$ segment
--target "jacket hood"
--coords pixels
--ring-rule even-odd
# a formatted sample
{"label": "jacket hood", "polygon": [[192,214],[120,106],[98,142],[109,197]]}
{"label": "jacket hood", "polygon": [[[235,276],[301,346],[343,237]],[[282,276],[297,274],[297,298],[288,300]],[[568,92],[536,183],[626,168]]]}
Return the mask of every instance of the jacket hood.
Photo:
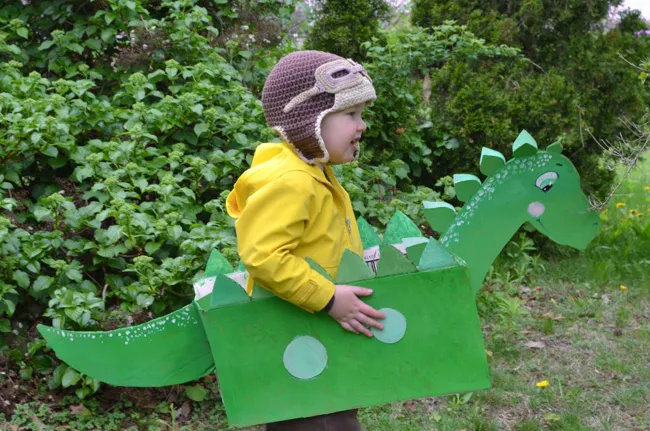
{"label": "jacket hood", "polygon": [[[265,143],[258,146],[255,151],[251,167],[242,174],[236,182],[226,201],[226,208],[229,215],[234,218],[238,218],[245,207],[247,201],[254,193],[267,184],[275,180],[287,172],[299,170],[307,172],[320,181],[329,185],[324,173],[318,166],[307,164],[285,143]],[[331,169],[326,166],[326,170]]]}

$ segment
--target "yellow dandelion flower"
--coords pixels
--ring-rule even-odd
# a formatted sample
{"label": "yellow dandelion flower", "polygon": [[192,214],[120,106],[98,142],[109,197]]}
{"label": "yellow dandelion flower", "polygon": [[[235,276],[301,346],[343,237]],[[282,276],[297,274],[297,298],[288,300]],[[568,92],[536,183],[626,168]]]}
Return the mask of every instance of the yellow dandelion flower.
{"label": "yellow dandelion flower", "polygon": [[609,209],[605,209],[600,213],[603,215],[607,214],[608,210]]}
{"label": "yellow dandelion flower", "polygon": [[639,212],[635,215],[637,215],[637,217],[642,217],[644,214],[645,213]]}
{"label": "yellow dandelion flower", "polygon": [[620,290],[624,292],[625,291],[628,289],[627,286],[623,285],[620,285]]}
{"label": "yellow dandelion flower", "polygon": [[646,191],[650,191],[650,186],[644,186],[644,190]]}
{"label": "yellow dandelion flower", "polygon": [[631,209],[630,211],[629,209],[629,214],[631,215],[635,215],[637,214],[637,210],[633,209]]}
{"label": "yellow dandelion flower", "polygon": [[616,204],[616,208],[621,208],[625,207],[625,203],[619,202],[617,203]]}
{"label": "yellow dandelion flower", "polygon": [[537,382],[536,385],[537,387],[541,388],[545,388],[549,386],[549,381],[547,380],[542,380],[544,381]]}

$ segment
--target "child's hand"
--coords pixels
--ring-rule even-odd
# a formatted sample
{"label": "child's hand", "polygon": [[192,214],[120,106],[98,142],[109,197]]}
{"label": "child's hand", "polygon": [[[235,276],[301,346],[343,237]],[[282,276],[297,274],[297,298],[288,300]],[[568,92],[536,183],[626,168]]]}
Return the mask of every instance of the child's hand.
{"label": "child's hand", "polygon": [[358,296],[368,296],[372,294],[372,290],[360,287],[347,285],[336,285],[335,298],[333,305],[329,312],[330,316],[337,320],[342,327],[348,331],[355,333],[362,333],[370,337],[374,335],[365,325],[374,327],[378,329],[383,329],[383,325],[373,319],[384,319],[385,315],[371,307],[362,301]]}

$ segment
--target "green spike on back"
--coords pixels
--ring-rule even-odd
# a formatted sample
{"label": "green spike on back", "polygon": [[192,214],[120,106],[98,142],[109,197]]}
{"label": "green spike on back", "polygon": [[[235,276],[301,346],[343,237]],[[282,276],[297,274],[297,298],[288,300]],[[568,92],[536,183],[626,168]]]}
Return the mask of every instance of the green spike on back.
{"label": "green spike on back", "polygon": [[376,246],[378,246],[381,244],[381,240],[370,224],[363,217],[359,217],[357,221],[358,228],[362,242],[363,248],[366,249]]}
{"label": "green spike on back", "polygon": [[336,284],[342,284],[371,279],[375,277],[373,271],[369,268],[364,259],[348,249],[346,249],[343,254],[339,266]]}
{"label": "green spike on back", "polygon": [[563,147],[561,143],[556,141],[547,147],[546,150],[547,152],[552,153],[561,154],[563,149]]}
{"label": "green spike on back", "polygon": [[330,281],[333,282],[335,281],[333,279],[326,270],[311,258],[307,257],[305,260],[313,270],[320,274]]}
{"label": "green spike on back", "polygon": [[410,262],[417,266],[419,263],[422,254],[427,245],[429,240],[423,237],[416,238],[404,238],[403,243],[406,249],[407,255]]}
{"label": "green spike on back", "polygon": [[397,211],[391,218],[387,226],[384,236],[383,244],[401,244],[403,238],[423,236],[417,225],[407,216],[402,211]]}
{"label": "green spike on back", "polygon": [[210,309],[216,308],[222,306],[250,301],[251,299],[243,288],[239,284],[222,274],[218,274],[211,294],[210,305]]}
{"label": "green spike on back", "polygon": [[253,288],[253,292],[251,298],[254,301],[271,297],[276,297],[273,293],[256,283],[254,283]]}
{"label": "green spike on back", "polygon": [[504,156],[498,151],[483,147],[481,152],[480,163],[480,172],[487,176],[493,175],[503,167],[505,166],[506,160]]}
{"label": "green spike on back", "polygon": [[469,201],[472,197],[479,189],[481,185],[480,179],[474,175],[470,174],[454,174],[453,177],[454,185],[458,199],[463,202]]}
{"label": "green spike on back", "polygon": [[517,138],[513,144],[513,151],[514,157],[525,157],[534,155],[538,152],[538,147],[536,142],[532,136],[525,130],[522,131]]}
{"label": "green spike on back", "polygon": [[439,202],[423,201],[423,213],[431,228],[436,231],[442,233],[446,231],[452,223],[457,215],[454,207],[448,203],[444,202]]}
{"label": "green spike on back", "polygon": [[383,277],[408,273],[415,272],[417,271],[416,267],[398,250],[393,245],[384,245],[381,249],[379,262],[377,268],[377,277]]}
{"label": "green spike on back", "polygon": [[459,265],[454,257],[440,244],[434,239],[430,239],[420,259],[419,266],[420,271],[423,271]]}
{"label": "green spike on back", "polygon": [[233,272],[233,268],[223,255],[217,250],[213,249],[208,260],[206,267],[205,274],[204,278],[214,277],[221,274],[228,274]]}

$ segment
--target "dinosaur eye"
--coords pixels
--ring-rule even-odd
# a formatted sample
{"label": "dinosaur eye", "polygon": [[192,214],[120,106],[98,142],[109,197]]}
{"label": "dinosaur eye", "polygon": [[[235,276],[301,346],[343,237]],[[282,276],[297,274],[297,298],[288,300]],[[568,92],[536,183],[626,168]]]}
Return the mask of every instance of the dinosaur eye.
{"label": "dinosaur eye", "polygon": [[536,186],[542,190],[542,191],[547,192],[550,190],[557,179],[559,175],[555,172],[546,172],[538,177],[536,181]]}

